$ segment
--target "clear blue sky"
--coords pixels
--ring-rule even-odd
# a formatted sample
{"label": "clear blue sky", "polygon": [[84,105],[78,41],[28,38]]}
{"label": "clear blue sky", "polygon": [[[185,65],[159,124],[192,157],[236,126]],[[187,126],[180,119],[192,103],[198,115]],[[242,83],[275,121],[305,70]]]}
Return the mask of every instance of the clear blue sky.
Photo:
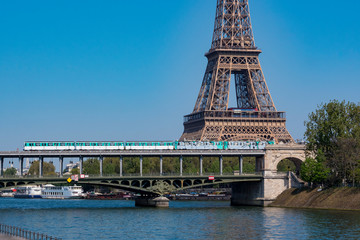
{"label": "clear blue sky", "polygon": [[[16,1],[0,1],[0,150],[21,150],[24,140],[174,140],[180,137],[183,130],[183,116],[192,111],[201,83],[207,62],[204,53],[209,50],[213,29],[216,0],[206,0],[70,1]],[[287,127],[294,138],[302,138],[307,115],[320,103],[335,99],[359,102],[360,78],[360,22],[359,17],[360,1],[310,0],[299,1],[279,0],[250,0],[251,15],[256,44],[263,52],[260,59],[267,83],[278,110],[287,112]]]}

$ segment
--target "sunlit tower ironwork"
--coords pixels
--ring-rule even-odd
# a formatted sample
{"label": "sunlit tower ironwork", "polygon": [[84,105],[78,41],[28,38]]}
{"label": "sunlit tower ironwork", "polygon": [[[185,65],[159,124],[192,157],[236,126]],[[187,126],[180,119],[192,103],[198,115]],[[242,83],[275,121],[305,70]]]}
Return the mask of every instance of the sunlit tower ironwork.
{"label": "sunlit tower ironwork", "polygon": [[[203,141],[210,140],[226,140],[230,141],[245,140],[274,140],[278,142],[294,142],[286,127],[286,113],[277,111],[267,86],[259,61],[260,50],[256,47],[251,24],[248,0],[217,0],[215,24],[211,48],[205,55],[208,59],[208,63],[205,74],[193,112],[184,118],[184,132],[180,140],[199,140]],[[231,81],[235,82],[237,108],[229,108],[229,99],[230,85]]]}

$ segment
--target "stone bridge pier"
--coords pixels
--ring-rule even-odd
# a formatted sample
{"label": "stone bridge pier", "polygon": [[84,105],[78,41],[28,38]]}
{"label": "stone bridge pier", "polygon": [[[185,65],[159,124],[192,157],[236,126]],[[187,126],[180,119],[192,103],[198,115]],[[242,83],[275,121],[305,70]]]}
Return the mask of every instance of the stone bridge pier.
{"label": "stone bridge pier", "polygon": [[245,182],[233,183],[231,204],[236,205],[267,206],[271,203],[284,191],[292,187],[293,177],[292,173],[277,173],[277,166],[282,160],[287,159],[293,161],[298,171],[300,170],[301,163],[305,160],[305,146],[297,144],[279,144],[277,145],[272,145],[267,147],[265,151],[265,155],[260,157],[260,156],[256,158],[256,171],[261,173],[262,175],[261,181],[255,182]]}

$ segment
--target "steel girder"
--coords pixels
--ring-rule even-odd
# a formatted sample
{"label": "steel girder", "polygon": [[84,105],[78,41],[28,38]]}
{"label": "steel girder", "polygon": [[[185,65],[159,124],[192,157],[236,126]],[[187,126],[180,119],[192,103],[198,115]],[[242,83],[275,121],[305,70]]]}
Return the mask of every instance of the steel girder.
{"label": "steel girder", "polygon": [[[80,179],[76,183],[80,185],[84,184],[89,185],[103,186],[120,189],[137,193],[155,195],[160,195],[187,189],[223,183],[246,182],[261,181],[262,175],[250,174],[248,175],[235,176],[233,175],[215,176],[215,180],[208,180],[208,176],[192,176],[164,177],[166,176],[152,177],[96,177],[84,179]],[[4,178],[0,179],[0,190],[32,184],[67,184],[66,178],[62,178],[56,177],[48,178],[43,178]],[[162,188],[157,187],[160,185],[166,185]]]}

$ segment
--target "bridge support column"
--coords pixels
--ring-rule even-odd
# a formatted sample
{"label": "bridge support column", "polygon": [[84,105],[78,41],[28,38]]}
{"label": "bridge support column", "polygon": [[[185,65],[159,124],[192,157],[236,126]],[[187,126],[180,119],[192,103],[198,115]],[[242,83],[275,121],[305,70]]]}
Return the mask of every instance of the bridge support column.
{"label": "bridge support column", "polygon": [[4,169],[4,159],[2,156],[0,159],[0,175],[2,178],[4,171],[3,172]]}
{"label": "bridge support column", "polygon": [[179,160],[180,162],[180,176],[184,175],[183,174],[183,156],[180,156]]}
{"label": "bridge support column", "polygon": [[119,160],[120,162],[120,176],[123,176],[123,158],[121,155]]}
{"label": "bridge support column", "polygon": [[232,184],[232,190],[231,205],[238,206],[267,206],[275,200],[277,196],[290,187],[289,182],[288,176],[282,175],[273,174],[271,175],[263,175],[260,181],[247,181],[235,183]]}
{"label": "bridge support column", "polygon": [[23,167],[24,157],[20,157],[19,159],[20,169],[20,175],[22,178],[23,174]]}
{"label": "bridge support column", "polygon": [[59,174],[61,178],[63,175],[63,157],[60,156],[59,159],[59,166],[60,168],[59,173],[61,174]]}
{"label": "bridge support column", "polygon": [[79,165],[80,170],[80,174],[83,174],[83,157],[81,156],[79,157],[79,161],[80,167]]}
{"label": "bridge support column", "polygon": [[256,157],[255,170],[255,172],[259,172],[263,171],[264,167],[264,158],[265,160],[264,156],[259,156],[261,157]]}
{"label": "bridge support column", "polygon": [[220,175],[223,175],[223,158],[221,155],[219,158],[219,162],[220,166],[219,167],[220,171]]}
{"label": "bridge support column", "polygon": [[239,158],[239,175],[242,175],[243,173],[243,158],[242,154]]}
{"label": "bridge support column", "polygon": [[44,159],[41,155],[41,157],[39,157],[39,177],[43,177],[43,163]]}
{"label": "bridge support column", "polygon": [[100,163],[100,175],[102,178],[103,174],[103,158],[101,155],[99,159]]}
{"label": "bridge support column", "polygon": [[203,156],[200,156],[199,158],[200,172],[200,176],[204,175],[203,174]]}
{"label": "bridge support column", "polygon": [[140,176],[143,176],[143,158],[144,157],[140,156]]}
{"label": "bridge support column", "polygon": [[164,175],[163,174],[163,156],[160,156],[160,176]]}

